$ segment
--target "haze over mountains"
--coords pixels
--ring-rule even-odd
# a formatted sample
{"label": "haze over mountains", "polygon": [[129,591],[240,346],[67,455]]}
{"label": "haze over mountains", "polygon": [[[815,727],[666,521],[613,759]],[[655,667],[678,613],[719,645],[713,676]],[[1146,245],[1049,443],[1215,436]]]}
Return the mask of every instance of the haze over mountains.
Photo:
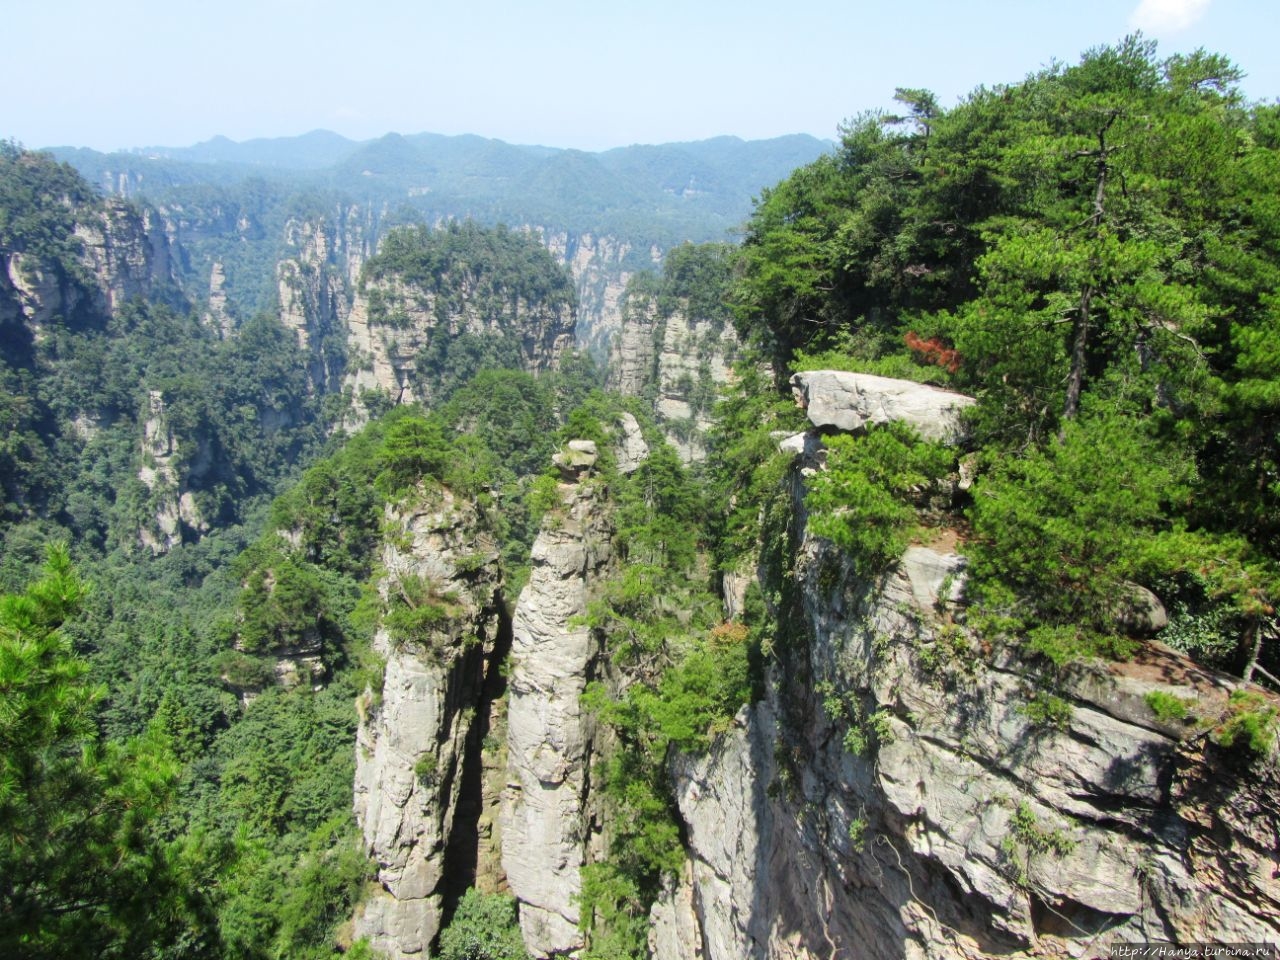
{"label": "haze over mountains", "polygon": [[74,147],[54,147],[52,153],[110,192],[160,199],[171,189],[194,184],[227,186],[251,178],[343,192],[368,203],[404,204],[429,217],[464,217],[578,231],[589,229],[663,247],[674,242],[723,239],[749,215],[751,197],[832,148],[832,142],[801,134],[751,142],[729,136],[694,142],[631,146],[595,153],[541,146],[516,145],[472,135],[390,134],[370,141],[354,141],[321,129],[300,136],[234,142],[222,136],[188,147],[150,147],[110,154]]}

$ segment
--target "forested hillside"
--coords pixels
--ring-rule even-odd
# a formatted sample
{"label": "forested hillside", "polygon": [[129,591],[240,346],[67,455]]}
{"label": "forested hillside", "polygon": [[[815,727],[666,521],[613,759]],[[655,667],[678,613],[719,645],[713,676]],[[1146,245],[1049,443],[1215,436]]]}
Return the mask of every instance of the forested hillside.
{"label": "forested hillside", "polygon": [[979,399],[970,422],[979,480],[963,517],[972,528],[974,569],[986,607],[1035,625],[1036,640],[1048,650],[1094,649],[1126,581],[1148,585],[1182,614],[1166,636],[1217,646],[1235,668],[1247,671],[1274,634],[1280,506],[1275,286],[1280,228],[1277,107],[1244,105],[1232,85],[1239,75],[1225,58],[1201,52],[1160,61],[1149,43],[1134,39],[1013,85],[978,90],[952,111],[939,108],[927,91],[900,89],[901,117],[864,116],[847,124],[840,153],[805,168],[763,196],[744,243],[743,330],[782,370],[833,366],[904,377],[970,392]]}
{"label": "forested hillside", "polygon": [[[68,165],[5,144],[0,159],[0,950],[13,957],[624,959],[1076,956],[1132,940],[1239,941],[1280,936],[1280,889],[1274,875],[1280,651],[1280,107],[1244,102],[1231,61],[1202,51],[1164,58],[1138,37],[942,107],[926,89],[899,89],[900,115],[864,114],[844,124],[839,145],[776,183],[730,140],[591,156],[464,138],[206,144],[171,159],[76,157],[126,195],[144,167],[170,179],[144,203],[102,195]],[[610,370],[572,348],[583,290],[529,226],[617,230],[632,243]],[[691,230],[679,206],[726,169],[763,179],[739,246]],[[398,214],[427,145],[443,151],[429,198]],[[629,219],[655,189],[675,199],[632,233]]]}

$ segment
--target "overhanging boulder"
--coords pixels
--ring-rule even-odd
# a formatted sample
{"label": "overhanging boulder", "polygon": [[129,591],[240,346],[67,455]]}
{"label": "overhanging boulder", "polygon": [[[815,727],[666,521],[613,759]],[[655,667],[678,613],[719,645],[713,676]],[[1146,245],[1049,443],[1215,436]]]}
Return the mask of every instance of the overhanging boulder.
{"label": "overhanging boulder", "polygon": [[828,427],[850,432],[862,431],[867,425],[901,421],[910,424],[927,440],[955,443],[963,438],[962,411],[976,402],[974,398],[919,383],[866,374],[840,371],[808,371],[793,375],[790,382],[797,401],[806,411],[810,422],[817,428]]}

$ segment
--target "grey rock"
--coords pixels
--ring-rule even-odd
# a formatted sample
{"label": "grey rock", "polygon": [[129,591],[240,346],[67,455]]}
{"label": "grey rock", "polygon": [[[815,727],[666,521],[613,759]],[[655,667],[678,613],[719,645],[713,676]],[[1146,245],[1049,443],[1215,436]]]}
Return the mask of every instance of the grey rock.
{"label": "grey rock", "polygon": [[1168,625],[1168,617],[1164,605],[1158,596],[1148,589],[1136,583],[1126,582],[1123,586],[1126,595],[1120,600],[1116,614],[1117,624],[1123,629],[1133,634],[1141,636],[1149,636],[1153,635]]}
{"label": "grey rock", "polygon": [[[654,956],[664,960],[757,958],[1095,956],[1112,944],[1149,940],[1271,942],[1280,936],[1280,880],[1274,874],[1272,833],[1280,822],[1273,765],[1242,779],[1213,766],[1186,735],[1154,720],[1142,697],[1166,686],[1097,668],[1070,672],[1053,693],[1070,711],[1056,723],[1037,718],[1028,705],[1046,691],[1044,680],[1014,652],[984,647],[951,619],[954,605],[963,601],[964,558],[913,546],[896,567],[874,581],[861,581],[833,545],[806,534],[793,570],[800,593],[805,633],[771,668],[766,700],[740,713],[736,724],[702,757],[674,757],[671,772],[688,839],[689,870],[682,884],[666,891],[654,911]],[[691,901],[698,935],[672,935]]]}
{"label": "grey rock", "polygon": [[828,427],[849,432],[861,431],[869,424],[881,424],[898,421],[910,424],[927,440],[956,442],[963,437],[962,411],[976,402],[973,398],[922,384],[866,374],[837,371],[810,371],[793,374],[791,384],[798,403],[806,410],[810,422],[820,428]]}
{"label": "grey rock", "polygon": [[617,470],[624,475],[628,475],[636,471],[649,455],[649,448],[644,439],[640,425],[631,413],[624,412],[619,418],[619,425],[622,431],[622,436],[616,448]]}
{"label": "grey rock", "polygon": [[602,651],[590,628],[582,622],[595,583],[610,561],[612,528],[595,487],[582,485],[561,487],[562,507],[548,518],[533,547],[533,569],[514,612],[508,710],[508,783],[501,812],[502,862],[512,892],[518,899],[521,928],[527,948],[537,956],[566,953],[583,947],[576,897],[581,888],[581,868],[588,856],[588,795],[593,722],[579,704],[588,677],[598,674]]}
{"label": "grey rock", "polygon": [[711,403],[732,376],[732,364],[740,345],[732,325],[689,318],[683,308],[664,313],[650,297],[633,293],[623,303],[621,328],[614,339],[610,359],[609,388],[628,396],[652,396],[654,417],[685,464],[706,459],[706,433],[713,423]]}
{"label": "grey rock", "polygon": [[451,598],[452,615],[428,644],[397,642],[382,628],[375,634],[374,649],[387,661],[379,691],[366,691],[358,704],[362,718],[357,732],[354,810],[370,855],[377,861],[380,890],[368,896],[356,918],[356,933],[393,960],[422,956],[438,933],[442,910],[441,882],[460,797],[465,745],[474,737],[473,728],[482,699],[486,662],[501,628],[498,556],[492,542],[481,533],[474,507],[444,490],[427,504],[388,512],[387,522],[401,533],[384,547],[382,562],[388,573],[380,585],[385,597],[396,578],[410,575],[429,578]]}
{"label": "grey rock", "polygon": [[562,477],[568,480],[577,480],[590,471],[598,459],[598,452],[594,442],[586,440],[570,440],[564,449],[553,455],[552,461],[560,470]]}

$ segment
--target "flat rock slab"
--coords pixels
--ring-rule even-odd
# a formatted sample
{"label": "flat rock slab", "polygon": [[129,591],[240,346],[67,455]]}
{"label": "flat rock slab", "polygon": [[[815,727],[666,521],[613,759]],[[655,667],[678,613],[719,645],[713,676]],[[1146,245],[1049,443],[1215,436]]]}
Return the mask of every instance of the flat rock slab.
{"label": "flat rock slab", "polygon": [[924,439],[953,443],[963,438],[962,411],[976,402],[972,397],[913,382],[860,373],[837,371],[809,371],[792,375],[791,384],[798,403],[806,410],[810,422],[817,428],[829,427],[849,432],[860,432],[868,425],[901,421],[912,425]]}

